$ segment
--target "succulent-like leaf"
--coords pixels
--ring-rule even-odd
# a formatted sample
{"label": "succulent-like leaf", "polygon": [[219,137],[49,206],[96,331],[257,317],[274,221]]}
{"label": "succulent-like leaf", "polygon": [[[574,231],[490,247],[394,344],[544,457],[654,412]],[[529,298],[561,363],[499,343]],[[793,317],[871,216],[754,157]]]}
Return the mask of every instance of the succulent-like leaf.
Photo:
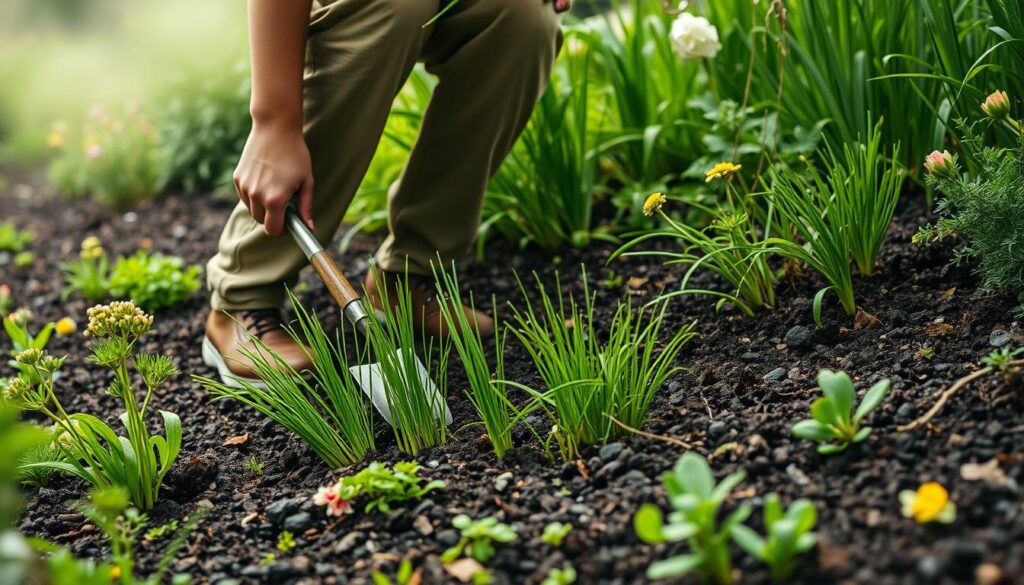
{"label": "succulent-like leaf", "polygon": [[686,452],[675,465],[675,475],[684,489],[696,495],[701,499],[705,499],[711,496],[715,486],[714,475],[706,460],[701,456],[692,452]]}
{"label": "succulent-like leaf", "polygon": [[887,377],[873,385],[865,394],[857,408],[853,420],[856,425],[868,414],[875,410],[885,399],[891,387],[891,382]]}
{"label": "succulent-like leaf", "polygon": [[810,409],[813,419],[826,426],[838,425],[841,423],[840,414],[836,408],[834,403],[827,397],[820,397],[813,402]]}
{"label": "succulent-like leaf", "polygon": [[646,575],[649,579],[659,579],[671,577],[678,577],[686,574],[700,567],[703,563],[703,559],[700,555],[690,554],[685,554],[651,564],[648,568]]}
{"label": "succulent-like leaf", "polygon": [[811,419],[807,419],[798,422],[792,426],[792,433],[799,438],[815,441],[819,441],[832,439],[835,435],[831,428],[826,426],[818,421]]}
{"label": "succulent-like leaf", "polygon": [[818,382],[824,394],[831,401],[841,420],[849,420],[855,399],[855,391],[852,379],[844,372],[834,372],[830,370],[820,370],[818,377]]}
{"label": "succulent-like leaf", "polygon": [[739,524],[733,527],[731,534],[735,542],[744,550],[749,554],[759,559],[763,559],[765,554],[766,542],[754,530],[743,524]]}
{"label": "succulent-like leaf", "polygon": [[643,542],[650,544],[658,544],[665,541],[665,537],[663,529],[663,516],[661,511],[655,504],[645,503],[638,510],[634,517],[634,528],[637,535]]}

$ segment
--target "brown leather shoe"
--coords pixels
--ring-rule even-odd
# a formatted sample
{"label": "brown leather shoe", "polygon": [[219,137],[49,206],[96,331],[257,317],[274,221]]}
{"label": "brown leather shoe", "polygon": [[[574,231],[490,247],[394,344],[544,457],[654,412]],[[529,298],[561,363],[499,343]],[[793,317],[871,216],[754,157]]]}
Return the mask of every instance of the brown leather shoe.
{"label": "brown leather shoe", "polygon": [[[417,320],[417,328],[421,324],[425,333],[433,337],[447,334],[448,328],[441,311],[440,303],[448,301],[439,298],[433,279],[419,275],[409,274],[408,282],[414,314],[421,317]],[[493,320],[485,314],[463,305],[461,308],[470,324],[476,323],[482,336],[490,335],[494,328]],[[380,310],[383,306],[380,291],[371,270],[364,281],[366,300],[373,309]],[[398,284],[405,281],[405,275],[391,272],[379,272],[386,280],[386,290],[392,307],[397,307],[398,303],[396,293]]]}
{"label": "brown leather shoe", "polygon": [[206,334],[202,347],[204,362],[209,366],[215,368],[224,384],[236,388],[242,387],[240,380],[261,388],[266,387],[253,369],[252,362],[241,352],[242,348],[254,353],[260,349],[248,338],[250,334],[258,339],[298,372],[311,368],[312,364],[304,348],[295,342],[283,328],[281,314],[278,309],[265,309],[233,312],[211,311],[206,324]]}

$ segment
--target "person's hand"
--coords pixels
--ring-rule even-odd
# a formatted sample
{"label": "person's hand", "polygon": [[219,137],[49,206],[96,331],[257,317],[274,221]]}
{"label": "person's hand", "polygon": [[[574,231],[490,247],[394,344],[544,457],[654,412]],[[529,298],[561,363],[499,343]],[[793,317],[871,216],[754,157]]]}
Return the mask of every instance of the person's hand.
{"label": "person's hand", "polygon": [[245,204],[254,220],[262,224],[267,235],[278,236],[284,234],[285,210],[294,196],[298,213],[310,229],[314,229],[313,214],[313,179],[310,155],[300,127],[282,127],[271,124],[263,125],[256,123],[253,127],[233,176],[234,185],[241,201]]}
{"label": "person's hand", "polygon": [[562,13],[567,11],[571,9],[572,5],[572,0],[552,0],[552,4],[554,9],[557,13]]}

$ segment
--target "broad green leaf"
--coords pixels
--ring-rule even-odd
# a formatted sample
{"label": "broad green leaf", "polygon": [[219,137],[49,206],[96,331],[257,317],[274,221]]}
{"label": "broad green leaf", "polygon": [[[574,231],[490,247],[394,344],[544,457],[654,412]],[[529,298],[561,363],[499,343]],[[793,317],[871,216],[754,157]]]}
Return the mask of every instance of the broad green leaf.
{"label": "broad green leaf", "polygon": [[715,487],[709,499],[716,502],[721,502],[725,500],[729,494],[746,476],[745,471],[741,470],[726,477]]}
{"label": "broad green leaf", "polygon": [[712,494],[715,484],[713,472],[705,459],[697,453],[687,452],[680,459],[675,468],[675,475],[685,489],[703,499],[709,498]]}
{"label": "broad green leaf", "polygon": [[658,544],[664,542],[665,538],[663,530],[663,516],[661,510],[655,505],[651,503],[644,503],[637,511],[634,517],[634,528],[637,535],[643,542],[650,544]]}
{"label": "broad green leaf", "polygon": [[661,529],[661,533],[665,541],[672,542],[679,542],[695,536],[699,530],[696,525],[688,522],[672,523],[664,525]]}
{"label": "broad green leaf", "polygon": [[786,512],[786,517],[791,519],[796,522],[798,532],[803,533],[813,529],[816,523],[817,517],[816,509],[811,501],[804,498],[802,498],[795,501]]}
{"label": "broad green leaf", "polygon": [[647,569],[646,576],[650,579],[659,579],[671,577],[678,577],[686,574],[702,566],[703,560],[701,556],[690,554],[685,554],[651,564]]}
{"label": "broad green leaf", "polygon": [[811,406],[811,412],[813,419],[826,426],[838,426],[841,422],[840,415],[833,402],[828,397],[820,397],[813,402]]}
{"label": "broad green leaf", "polygon": [[771,493],[765,496],[763,515],[766,528],[770,530],[771,526],[776,522],[783,517],[784,513],[779,496],[775,493]]}
{"label": "broad green leaf", "polygon": [[891,382],[888,378],[880,381],[873,385],[865,394],[857,408],[853,420],[855,424],[859,423],[865,416],[875,410],[885,399],[891,387]]}
{"label": "broad green leaf", "polygon": [[867,438],[871,433],[873,429],[870,427],[863,427],[851,438],[851,442],[856,443],[860,442]]}
{"label": "broad green leaf", "polygon": [[820,370],[818,377],[818,382],[825,396],[829,398],[841,419],[845,421],[849,419],[855,399],[855,391],[852,379],[844,372],[835,372],[828,370]]}
{"label": "broad green leaf", "polygon": [[764,558],[766,543],[754,530],[743,524],[738,524],[732,528],[731,534],[735,542],[750,555],[760,559]]}
{"label": "broad green leaf", "polygon": [[815,441],[827,440],[833,438],[834,434],[831,429],[816,420],[806,419],[793,425],[792,429],[792,433],[799,438]]}
{"label": "broad green leaf", "polygon": [[848,447],[848,443],[840,443],[838,444],[827,444],[819,446],[817,450],[819,454],[826,455],[830,455],[839,453],[843,451]]}

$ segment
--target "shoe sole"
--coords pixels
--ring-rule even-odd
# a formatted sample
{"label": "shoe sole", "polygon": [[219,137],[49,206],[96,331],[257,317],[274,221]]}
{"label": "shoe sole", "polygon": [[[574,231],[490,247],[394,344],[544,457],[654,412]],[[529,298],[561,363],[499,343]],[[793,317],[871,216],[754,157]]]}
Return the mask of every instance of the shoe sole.
{"label": "shoe sole", "polygon": [[262,380],[242,377],[235,374],[230,370],[225,360],[209,338],[204,337],[202,345],[202,354],[204,363],[208,366],[215,369],[223,384],[231,388],[240,389],[244,389],[248,386],[256,387],[267,391],[268,387]]}

